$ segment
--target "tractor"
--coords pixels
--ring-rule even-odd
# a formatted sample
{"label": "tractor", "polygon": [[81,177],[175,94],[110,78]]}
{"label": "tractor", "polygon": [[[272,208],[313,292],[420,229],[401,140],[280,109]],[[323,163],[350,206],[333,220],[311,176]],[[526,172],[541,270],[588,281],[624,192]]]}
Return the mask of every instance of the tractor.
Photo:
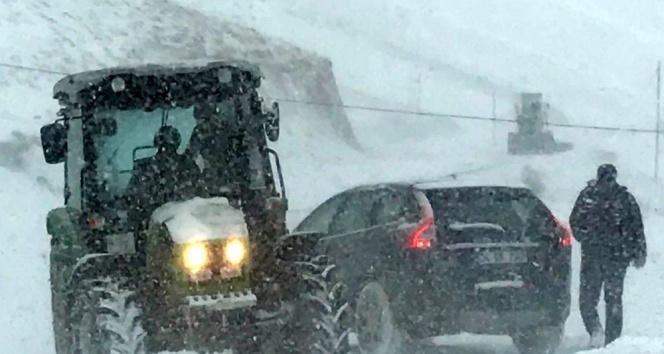
{"label": "tractor", "polygon": [[64,165],[64,206],[49,211],[46,222],[50,241],[50,277],[56,354],[137,354],[187,350],[202,352],[222,352],[225,348],[242,353],[309,353],[339,345],[329,338],[321,324],[333,317],[320,305],[328,293],[329,264],[314,252],[316,241],[305,236],[289,235],[286,225],[287,198],[278,155],[268,144],[279,139],[279,104],[265,105],[258,91],[263,75],[257,65],[243,61],[221,61],[204,63],[115,67],[69,75],[55,84],[53,94],[60,106],[57,120],[41,128],[41,143],[46,163]]}
{"label": "tractor", "polygon": [[556,142],[551,131],[544,129],[548,119],[547,110],[549,105],[543,102],[541,93],[521,93],[521,105],[516,105],[518,132],[508,132],[508,150],[509,154],[536,154],[549,153],[556,150],[557,146]]}

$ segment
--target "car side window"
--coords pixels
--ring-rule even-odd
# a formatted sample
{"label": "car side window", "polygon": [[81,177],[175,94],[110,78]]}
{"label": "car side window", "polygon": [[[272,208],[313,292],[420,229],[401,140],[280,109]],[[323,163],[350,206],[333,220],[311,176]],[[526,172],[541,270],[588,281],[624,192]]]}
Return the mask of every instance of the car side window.
{"label": "car side window", "polygon": [[370,213],[374,202],[373,191],[359,191],[349,194],[347,198],[334,216],[330,225],[329,234],[332,235],[346,234],[364,230],[370,226]]}
{"label": "car side window", "polygon": [[346,194],[339,194],[329,199],[315,209],[296,227],[294,231],[299,232],[320,232],[325,234],[329,233],[330,224],[334,216],[343,204],[346,198]]}
{"label": "car side window", "polygon": [[413,197],[404,192],[399,192],[391,190],[385,190],[377,195],[370,214],[371,226],[378,226],[397,222],[401,219],[410,220],[417,217],[417,204]]}

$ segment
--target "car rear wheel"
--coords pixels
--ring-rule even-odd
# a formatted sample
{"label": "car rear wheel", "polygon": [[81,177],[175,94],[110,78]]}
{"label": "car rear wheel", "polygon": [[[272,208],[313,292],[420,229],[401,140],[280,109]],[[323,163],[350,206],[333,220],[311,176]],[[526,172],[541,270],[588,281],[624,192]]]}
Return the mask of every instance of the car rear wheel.
{"label": "car rear wheel", "polygon": [[557,326],[552,326],[534,327],[519,331],[511,336],[515,345],[521,354],[553,354],[561,344],[564,332],[564,325],[559,325]]}
{"label": "car rear wheel", "polygon": [[395,323],[389,298],[380,283],[374,281],[367,284],[359,291],[355,305],[355,318],[354,331],[357,337],[360,354],[386,354],[392,352],[401,346],[401,336]]}

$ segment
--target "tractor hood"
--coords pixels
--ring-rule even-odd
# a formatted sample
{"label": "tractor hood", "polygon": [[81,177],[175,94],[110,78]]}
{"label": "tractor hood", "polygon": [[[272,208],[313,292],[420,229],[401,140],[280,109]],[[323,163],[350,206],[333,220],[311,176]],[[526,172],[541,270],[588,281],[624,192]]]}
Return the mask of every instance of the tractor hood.
{"label": "tractor hood", "polygon": [[230,205],[226,198],[197,198],[184,201],[167,203],[155,210],[152,215],[152,221],[165,224],[174,242],[180,244],[192,242],[230,238],[249,238],[243,212]]}

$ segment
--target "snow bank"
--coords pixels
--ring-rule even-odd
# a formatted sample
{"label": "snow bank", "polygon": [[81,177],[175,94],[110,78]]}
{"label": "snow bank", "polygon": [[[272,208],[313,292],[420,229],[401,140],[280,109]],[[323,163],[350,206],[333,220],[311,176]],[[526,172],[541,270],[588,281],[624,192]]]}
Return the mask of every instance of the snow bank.
{"label": "snow bank", "polygon": [[[295,104],[283,102],[283,124],[286,135],[308,144],[313,132],[354,145],[355,140],[344,111],[339,106],[341,102],[331,63],[328,59],[223,19],[209,17],[204,14],[167,1],[149,0],[104,0],[91,3],[67,2],[56,6],[45,0],[3,1],[0,17],[0,30],[4,35],[0,45],[0,62],[47,69],[58,72],[72,72],[110,66],[152,62],[159,63],[197,59],[244,59],[256,62],[262,66],[266,75],[264,91],[269,98],[320,103],[312,105]],[[2,67],[0,71],[0,87],[4,88],[0,100],[0,120],[17,121],[16,128],[34,134],[39,125],[54,118],[57,105],[50,93],[52,84],[61,75],[20,70]],[[31,104],[15,104],[25,102],[28,97]],[[299,127],[305,134],[297,134]]]}
{"label": "snow bank", "polygon": [[32,179],[26,179],[22,173],[8,171],[0,167],[0,198],[5,206],[0,215],[2,230],[0,237],[0,288],[0,341],[0,353],[24,353],[28,354],[49,353],[52,347],[49,272],[49,254],[50,238],[47,233],[45,216],[48,211],[61,203],[61,199],[53,194],[43,185]]}
{"label": "snow bank", "polygon": [[659,354],[664,353],[664,338],[631,337],[624,337],[619,339],[615,342],[604,348],[576,352],[578,354]]}
{"label": "snow bank", "polygon": [[243,213],[238,209],[230,205],[226,198],[196,198],[180,202],[168,202],[154,211],[152,216],[153,220],[159,223],[165,223],[174,242],[180,244],[191,242],[238,237],[248,238],[248,232]]}

